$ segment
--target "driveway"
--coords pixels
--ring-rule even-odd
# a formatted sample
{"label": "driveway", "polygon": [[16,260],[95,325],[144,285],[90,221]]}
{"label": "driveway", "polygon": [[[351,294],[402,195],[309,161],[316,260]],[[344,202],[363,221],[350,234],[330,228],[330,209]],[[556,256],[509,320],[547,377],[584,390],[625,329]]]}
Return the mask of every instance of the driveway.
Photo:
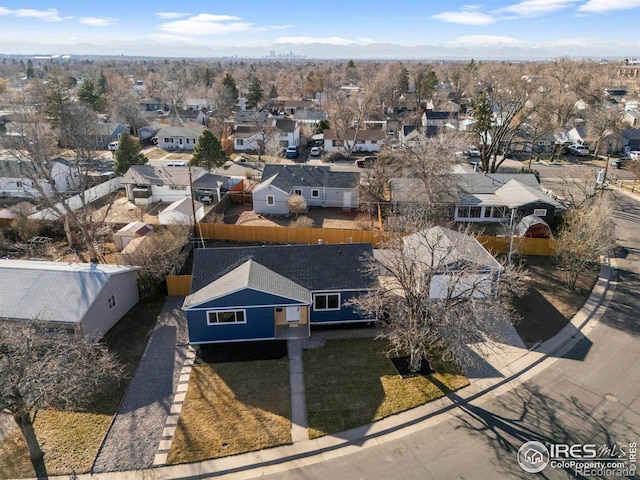
{"label": "driveway", "polygon": [[159,317],[146,349],[94,463],[93,472],[109,472],[127,470],[134,470],[151,467],[161,439],[164,426],[171,406],[181,370],[186,357],[188,337],[183,312],[180,310],[184,297],[168,297]]}

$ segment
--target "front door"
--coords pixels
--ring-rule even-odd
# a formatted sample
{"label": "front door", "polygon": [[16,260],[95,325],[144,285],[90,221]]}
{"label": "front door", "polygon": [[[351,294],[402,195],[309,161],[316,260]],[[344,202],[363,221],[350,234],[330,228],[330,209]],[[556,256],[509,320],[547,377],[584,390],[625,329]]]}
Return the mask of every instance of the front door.
{"label": "front door", "polygon": [[351,206],[352,193],[349,191],[344,191],[343,194],[343,210],[350,210]]}
{"label": "front door", "polygon": [[286,307],[286,322],[289,323],[298,323],[300,320],[300,307],[298,306],[294,306],[290,307]]}

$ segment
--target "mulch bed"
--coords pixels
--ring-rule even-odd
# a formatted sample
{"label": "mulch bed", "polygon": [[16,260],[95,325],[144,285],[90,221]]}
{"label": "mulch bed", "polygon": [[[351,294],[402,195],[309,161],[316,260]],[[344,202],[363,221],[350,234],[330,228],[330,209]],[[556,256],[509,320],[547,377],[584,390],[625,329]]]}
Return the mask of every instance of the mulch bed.
{"label": "mulch bed", "polygon": [[262,360],[273,360],[283,358],[287,356],[287,345],[286,341],[272,340],[274,341],[242,342],[238,342],[223,344],[218,344],[200,345],[198,348],[198,360],[202,363],[223,363]]}
{"label": "mulch bed", "polygon": [[522,297],[515,299],[514,306],[522,318],[515,328],[525,345],[529,348],[554,336],[567,325],[570,320],[586,301],[598,277],[598,269],[587,270],[579,277],[575,291],[570,291],[566,288],[564,272],[558,269],[553,257],[526,257],[526,270],[529,277],[529,291]]}
{"label": "mulch bed", "polygon": [[418,371],[414,372],[410,371],[409,366],[410,356],[404,356],[402,357],[392,357],[391,360],[395,368],[399,375],[403,378],[409,378],[419,376],[424,376],[429,375],[435,373],[426,359],[422,359],[421,367]]}

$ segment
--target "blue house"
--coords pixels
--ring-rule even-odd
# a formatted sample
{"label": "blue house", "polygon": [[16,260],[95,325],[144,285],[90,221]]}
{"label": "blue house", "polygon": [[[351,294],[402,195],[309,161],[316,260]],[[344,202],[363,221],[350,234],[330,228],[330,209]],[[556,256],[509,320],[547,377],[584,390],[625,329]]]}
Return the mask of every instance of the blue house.
{"label": "blue house", "polygon": [[182,308],[186,313],[190,343],[195,344],[274,339],[306,338],[311,335],[311,325],[321,325],[372,321],[376,319],[361,316],[354,308],[345,305],[348,300],[370,289],[374,284],[363,268],[367,258],[373,257],[371,244],[326,244],[322,245],[294,245],[204,249],[195,250],[191,292],[186,298]]}

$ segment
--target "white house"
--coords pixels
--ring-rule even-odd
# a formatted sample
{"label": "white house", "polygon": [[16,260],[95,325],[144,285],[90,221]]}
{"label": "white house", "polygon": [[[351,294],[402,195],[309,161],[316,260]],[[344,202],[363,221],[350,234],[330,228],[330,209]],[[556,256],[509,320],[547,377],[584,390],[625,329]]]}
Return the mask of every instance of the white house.
{"label": "white house", "polygon": [[285,215],[289,213],[287,199],[293,195],[299,195],[305,198],[308,206],[333,207],[341,207],[346,209],[359,208],[359,192],[360,172],[335,171],[327,166],[317,166],[282,164],[267,164],[264,169],[261,183],[252,191],[254,209],[255,213]]}
{"label": "white house", "polygon": [[387,137],[386,133],[380,129],[362,130],[348,130],[344,136],[340,136],[334,129],[326,129],[323,134],[324,148],[325,152],[338,151],[345,151],[351,146],[353,152],[377,152],[381,150],[382,143]]}
{"label": "white house", "polygon": [[[79,171],[63,158],[56,158],[46,165],[50,172],[40,172],[35,169],[33,163],[5,158],[0,161],[0,195],[14,197],[41,197],[41,192],[50,197],[55,191],[66,192],[76,187],[79,180]],[[35,181],[39,175],[39,180]]]}
{"label": "white house", "polygon": [[494,285],[503,269],[502,265],[473,237],[447,228],[437,226],[413,234],[403,238],[403,244],[404,254],[414,261],[417,267],[425,270],[425,277],[430,278],[429,291],[430,298],[441,298],[461,296],[465,297],[484,298],[492,295],[494,291]]}
{"label": "white house", "polygon": [[174,127],[169,126],[163,127],[157,132],[156,136],[158,139],[158,147],[167,150],[178,150],[193,151],[204,128],[199,126],[189,127],[178,126]]}
{"label": "white house", "polygon": [[194,225],[194,214],[195,216],[195,222],[201,221],[205,214],[203,204],[197,201],[191,201],[190,197],[185,197],[172,203],[158,214],[158,220],[160,224],[167,225],[175,224],[190,225]]}
{"label": "white house", "polygon": [[200,167],[170,166],[132,165],[122,179],[128,199],[137,205],[147,205],[158,202],[166,202],[171,203],[191,195],[191,183],[207,172]]}
{"label": "white house", "polygon": [[282,147],[295,146],[299,146],[300,142],[300,130],[299,123],[295,120],[284,118],[278,118],[273,120],[273,125],[275,128],[278,142]]}
{"label": "white house", "polygon": [[274,134],[277,145],[282,147],[295,146],[299,146],[300,142],[300,130],[299,123],[295,120],[284,118],[271,118],[261,122],[263,127],[259,127],[255,124],[249,124],[237,125],[232,136],[235,151],[257,151],[262,147],[263,149],[270,136]]}
{"label": "white house", "polygon": [[127,313],[139,300],[139,295],[136,274],[137,267],[113,265],[19,260],[0,260],[0,284],[12,286],[4,289],[0,298],[0,317],[16,321],[36,320],[50,326],[60,328],[79,336],[101,337]]}

